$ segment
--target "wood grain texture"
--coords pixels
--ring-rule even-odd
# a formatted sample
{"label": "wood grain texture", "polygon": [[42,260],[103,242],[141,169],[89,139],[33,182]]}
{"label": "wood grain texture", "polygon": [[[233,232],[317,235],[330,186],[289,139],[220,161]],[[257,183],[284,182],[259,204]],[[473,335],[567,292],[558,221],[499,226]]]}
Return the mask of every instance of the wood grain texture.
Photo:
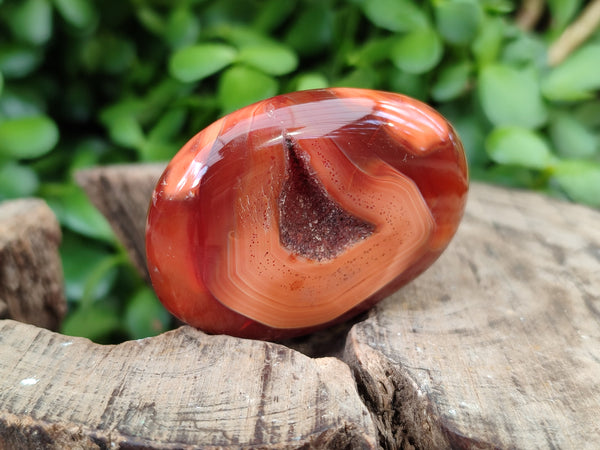
{"label": "wood grain texture", "polygon": [[[360,392],[379,430],[379,444],[386,448],[596,448],[600,440],[600,212],[554,200],[543,196],[473,183],[464,221],[453,244],[430,270],[373,310],[369,318],[355,326],[345,339],[345,327],[284,343],[310,355],[336,354],[346,338],[344,357],[354,372]],[[121,221],[120,208],[128,209],[130,224],[145,222],[145,209],[127,207],[142,198],[145,207],[162,167],[98,168],[111,187],[93,191],[111,201],[110,192],[121,192],[120,206],[107,216],[110,222]],[[122,234],[132,241],[131,248],[143,248],[143,225]],[[120,188],[139,176],[147,179],[133,196],[134,186]]]}
{"label": "wood grain texture", "polygon": [[84,339],[65,336],[5,319],[0,325],[0,448],[20,449],[39,448],[149,448],[156,449],[215,448],[376,448],[376,431],[370,416],[358,395],[348,367],[336,358],[312,359],[280,345],[221,336],[209,336],[186,326],[154,338],[127,342],[114,346],[101,346]]}
{"label": "wood grain texture", "polygon": [[78,183],[86,192],[92,202],[101,213],[106,217],[117,237],[124,245],[135,267],[146,281],[150,281],[146,265],[146,258],[144,237],[147,212],[155,186],[167,163],[156,163],[154,164],[128,164],[107,166],[81,170],[76,173],[76,179]]}
{"label": "wood grain texture", "polygon": [[66,301],[64,295],[62,266],[58,250],[61,239],[61,230],[52,210],[40,199],[21,199],[0,203],[0,319],[13,319],[54,330],[58,329],[66,311]]}
{"label": "wood grain texture", "polygon": [[347,339],[345,359],[353,369],[363,395],[377,422],[385,448],[554,448],[579,449],[600,447],[600,212],[532,194],[473,184],[464,221],[455,240],[437,263],[418,279],[376,307],[369,318],[352,329]]}

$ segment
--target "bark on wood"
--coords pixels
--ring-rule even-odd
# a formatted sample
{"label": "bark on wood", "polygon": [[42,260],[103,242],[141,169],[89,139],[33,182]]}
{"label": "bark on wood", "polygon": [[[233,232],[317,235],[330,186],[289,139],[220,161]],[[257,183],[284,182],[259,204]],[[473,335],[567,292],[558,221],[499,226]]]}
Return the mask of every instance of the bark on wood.
{"label": "bark on wood", "polygon": [[0,320],[9,318],[51,329],[58,329],[66,311],[66,302],[64,296],[62,267],[58,250],[61,237],[60,227],[53,213],[43,201],[35,199],[22,199],[0,203]]}
{"label": "bark on wood", "polygon": [[108,220],[117,237],[124,245],[134,265],[145,280],[149,282],[149,277],[146,264],[144,235],[147,212],[155,186],[167,163],[157,163],[155,164],[144,164],[118,165],[81,170],[76,175],[76,180],[86,192],[92,202]]}
{"label": "bark on wood", "polygon": [[221,336],[209,336],[186,326],[154,338],[128,342],[115,346],[101,346],[81,338],[72,338],[8,320],[0,323],[0,448],[20,449],[129,448],[175,449],[192,448],[376,448],[376,428],[358,395],[349,368],[336,358],[312,359],[280,345]]}
{"label": "bark on wood", "polygon": [[345,358],[352,368],[387,448],[520,448],[598,448],[600,439],[600,212],[551,200],[537,195],[511,191],[474,184],[465,218],[455,241],[435,265],[420,278],[380,304],[366,321],[355,326],[348,337]]}

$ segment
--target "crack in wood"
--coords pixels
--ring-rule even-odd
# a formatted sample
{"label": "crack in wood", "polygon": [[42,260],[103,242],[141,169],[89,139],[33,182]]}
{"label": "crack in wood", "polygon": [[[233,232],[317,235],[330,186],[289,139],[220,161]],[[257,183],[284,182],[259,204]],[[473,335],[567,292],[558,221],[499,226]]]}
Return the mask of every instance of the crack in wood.
{"label": "crack in wood", "polygon": [[[218,336],[208,336],[187,326],[151,339],[105,347],[3,319],[0,325],[0,448],[195,448],[356,448],[417,449],[440,448],[534,448],[538,445],[579,448],[600,439],[597,424],[600,420],[600,317],[598,267],[600,260],[600,212],[527,193],[515,192],[473,183],[463,226],[447,252],[427,272],[354,322],[279,345]],[[102,183],[135,179],[128,168],[120,168],[117,175],[106,175]],[[132,230],[144,220],[130,216],[124,223]],[[152,168],[145,175],[158,178],[162,170]],[[122,234],[130,239],[144,239],[132,231]],[[122,199],[117,214],[129,213]],[[121,189],[127,195],[134,195],[133,189]],[[149,199],[135,191],[136,198]]]}

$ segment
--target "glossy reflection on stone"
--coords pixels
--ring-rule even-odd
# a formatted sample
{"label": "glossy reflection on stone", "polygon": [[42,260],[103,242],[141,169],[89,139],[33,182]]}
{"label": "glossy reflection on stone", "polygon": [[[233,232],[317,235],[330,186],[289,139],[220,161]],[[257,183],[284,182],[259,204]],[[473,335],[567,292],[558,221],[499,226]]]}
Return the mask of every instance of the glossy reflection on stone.
{"label": "glossy reflection on stone", "polygon": [[304,334],[347,319],[367,309],[425,270],[441,253],[455,233],[463,213],[468,186],[466,162],[462,146],[450,125],[435,111],[418,101],[398,94],[359,89],[338,88],[291,93],[268,99],[225,116],[192,138],[171,161],[157,185],[149,212],[146,240],[149,271],[156,291],[164,306],[184,322],[208,332],[263,339],[279,339]]}

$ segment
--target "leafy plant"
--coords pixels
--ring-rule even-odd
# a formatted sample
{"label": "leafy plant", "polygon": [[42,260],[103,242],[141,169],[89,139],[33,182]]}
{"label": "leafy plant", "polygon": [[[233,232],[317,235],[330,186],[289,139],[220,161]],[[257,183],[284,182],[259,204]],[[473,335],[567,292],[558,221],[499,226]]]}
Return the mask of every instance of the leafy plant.
{"label": "leafy plant", "polygon": [[[46,199],[57,215],[65,232],[62,254],[71,313],[63,330],[105,342],[157,333],[170,326],[164,312],[126,260],[109,227],[72,180],[74,170],[94,165],[124,162],[169,160],[187,139],[221,115],[258,100],[286,91],[333,86],[351,86],[397,91],[433,104],[452,122],[463,139],[474,179],[537,190],[600,208],[600,72],[596,68],[600,55],[600,33],[590,25],[588,6],[581,0],[549,0],[544,11],[542,2],[501,0],[248,0],[130,0],[2,0],[0,10],[0,199],[37,195]],[[587,37],[583,42],[573,42],[566,31],[575,27]]]}

